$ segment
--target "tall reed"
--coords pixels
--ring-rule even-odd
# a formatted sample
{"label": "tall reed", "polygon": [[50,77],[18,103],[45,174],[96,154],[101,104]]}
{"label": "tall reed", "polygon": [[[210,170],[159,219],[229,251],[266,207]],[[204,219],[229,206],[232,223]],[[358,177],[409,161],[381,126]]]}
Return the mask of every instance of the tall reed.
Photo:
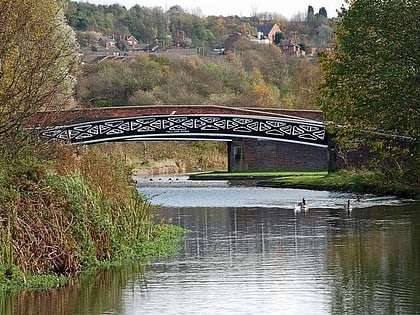
{"label": "tall reed", "polygon": [[97,266],[103,262],[142,257],[153,254],[163,254],[175,246],[180,229],[152,222],[153,208],[131,184],[130,170],[125,164],[97,147],[72,147],[60,145],[53,150],[54,154],[48,157],[36,156],[17,156],[13,168],[0,161],[0,290],[5,281],[20,281],[25,283],[35,274],[67,274],[91,267]]}

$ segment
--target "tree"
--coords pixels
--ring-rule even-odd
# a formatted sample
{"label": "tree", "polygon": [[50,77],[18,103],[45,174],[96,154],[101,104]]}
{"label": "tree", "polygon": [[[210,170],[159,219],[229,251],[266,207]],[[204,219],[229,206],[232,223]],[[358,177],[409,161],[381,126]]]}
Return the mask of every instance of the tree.
{"label": "tree", "polygon": [[283,33],[279,32],[275,33],[274,39],[274,43],[275,45],[279,45],[284,38],[285,38]]}
{"label": "tree", "polygon": [[308,21],[313,18],[314,18],[314,8],[310,5],[308,6],[307,15],[307,19]]}
{"label": "tree", "polygon": [[328,17],[327,11],[325,7],[321,7],[319,10],[318,16],[319,14],[320,18],[321,16],[325,18],[329,18]]}
{"label": "tree", "polygon": [[365,145],[381,159],[391,160],[398,169],[402,170],[409,160],[411,166],[418,164],[419,160],[420,89],[419,84],[420,40],[419,36],[420,22],[420,2],[407,0],[374,1],[368,0],[349,1],[349,9],[343,9],[339,16],[339,21],[334,35],[335,39],[332,51],[325,51],[320,57],[325,79],[321,89],[320,105],[328,120],[334,123],[330,129],[339,145],[346,146]]}
{"label": "tree", "polygon": [[5,143],[9,141],[17,148],[18,141],[23,141],[23,129],[28,119],[35,113],[42,110],[60,109],[66,106],[71,97],[75,81],[74,75],[76,71],[78,63],[76,52],[76,44],[74,32],[69,28],[65,22],[61,0],[55,0],[0,0],[0,67],[1,71],[0,86],[0,142]]}

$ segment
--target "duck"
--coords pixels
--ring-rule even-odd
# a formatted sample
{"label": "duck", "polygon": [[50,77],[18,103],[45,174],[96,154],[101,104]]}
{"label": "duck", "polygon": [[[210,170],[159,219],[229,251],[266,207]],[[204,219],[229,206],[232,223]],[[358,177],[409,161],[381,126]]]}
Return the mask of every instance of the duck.
{"label": "duck", "polygon": [[308,210],[308,207],[304,198],[302,198],[302,202],[300,202],[296,205],[295,206],[295,212],[299,212],[304,211],[304,212]]}
{"label": "duck", "polygon": [[351,212],[352,210],[352,206],[350,200],[351,199],[348,199],[346,205],[345,203],[344,208],[347,212]]}

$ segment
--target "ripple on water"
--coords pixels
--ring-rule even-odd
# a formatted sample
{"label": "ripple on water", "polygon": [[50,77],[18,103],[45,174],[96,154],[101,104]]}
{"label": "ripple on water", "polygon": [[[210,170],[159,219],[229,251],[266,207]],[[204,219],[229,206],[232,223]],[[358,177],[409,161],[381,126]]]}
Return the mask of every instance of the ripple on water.
{"label": "ripple on water", "polygon": [[137,178],[137,187],[139,191],[149,198],[152,203],[170,207],[264,207],[262,208],[274,207],[286,210],[294,210],[296,204],[305,199],[310,209],[343,209],[349,199],[354,210],[371,207],[377,205],[396,205],[407,202],[390,196],[386,197],[377,197],[370,195],[359,195],[348,193],[340,193],[325,191],[319,191],[300,189],[289,189],[283,188],[230,186],[227,181],[193,181],[183,178],[176,180],[171,177],[162,177],[152,181],[145,179],[141,180]]}

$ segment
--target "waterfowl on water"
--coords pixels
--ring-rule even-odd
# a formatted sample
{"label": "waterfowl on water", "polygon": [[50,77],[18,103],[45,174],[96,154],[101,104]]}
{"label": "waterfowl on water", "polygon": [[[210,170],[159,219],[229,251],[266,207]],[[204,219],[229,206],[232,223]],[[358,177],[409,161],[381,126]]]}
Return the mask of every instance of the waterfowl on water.
{"label": "waterfowl on water", "polygon": [[352,211],[352,206],[350,200],[351,199],[348,199],[346,204],[344,205],[344,209],[349,212]]}
{"label": "waterfowl on water", "polygon": [[303,211],[307,211],[308,209],[308,207],[304,198],[303,197],[302,202],[300,202],[296,205],[295,206],[295,211],[298,212]]}

